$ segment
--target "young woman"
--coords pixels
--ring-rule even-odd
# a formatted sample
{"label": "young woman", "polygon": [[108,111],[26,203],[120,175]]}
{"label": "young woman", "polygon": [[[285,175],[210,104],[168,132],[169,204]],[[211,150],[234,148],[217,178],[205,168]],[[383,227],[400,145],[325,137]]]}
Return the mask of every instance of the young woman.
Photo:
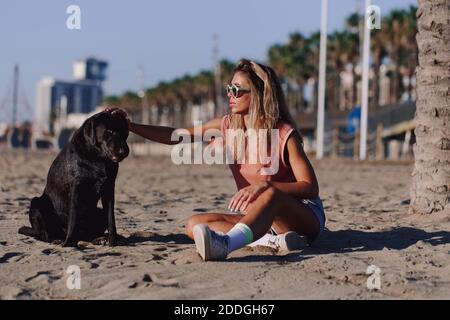
{"label": "young woman", "polygon": [[[229,165],[236,183],[238,191],[231,199],[229,209],[236,214],[224,213],[213,213],[197,214],[190,217],[186,225],[186,234],[195,241],[198,253],[205,260],[224,260],[230,252],[251,244],[260,239],[285,250],[302,248],[305,238],[310,244],[318,237],[324,228],[325,218],[323,207],[319,195],[319,186],[313,169],[303,149],[302,139],[288,110],[278,78],[272,68],[247,60],[241,60],[235,69],[231,84],[227,86],[230,113],[221,118],[214,119],[201,126],[202,134],[209,129],[220,129],[226,146],[227,130],[240,130],[246,133],[249,129],[260,130],[277,130],[277,142],[268,137],[269,145],[277,144],[276,154],[270,154],[271,162],[276,160],[279,169],[268,175],[262,173],[267,164],[260,161],[249,163],[249,143],[245,135],[241,136],[244,141],[244,161],[235,161]],[[137,124],[129,122],[130,131],[148,139],[167,144],[176,144],[170,139],[175,128]],[[110,109],[111,112],[119,112],[126,116],[125,112],[119,109]],[[193,136],[195,128],[188,128],[188,132]],[[273,150],[270,146],[263,150]],[[258,143],[257,148],[263,147]],[[272,230],[272,235],[267,233]]]}

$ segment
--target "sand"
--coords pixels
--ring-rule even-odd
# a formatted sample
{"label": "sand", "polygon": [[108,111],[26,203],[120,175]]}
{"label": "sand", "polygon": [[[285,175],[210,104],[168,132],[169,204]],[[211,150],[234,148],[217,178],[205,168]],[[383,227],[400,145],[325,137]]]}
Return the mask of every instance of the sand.
{"label": "sand", "polygon": [[[118,231],[125,239],[123,245],[115,247],[89,245],[78,248],[67,248],[37,241],[17,233],[19,226],[28,225],[27,209],[31,198],[41,194],[49,167],[56,154],[47,152],[5,151],[0,154],[0,299],[7,299],[422,299],[449,299],[450,292],[450,214],[423,216],[408,214],[409,189],[411,179],[412,163],[380,162],[356,162],[349,160],[335,160],[313,161],[321,188],[321,194],[327,214],[327,230],[313,246],[300,251],[281,253],[263,247],[247,248],[236,251],[224,262],[202,262],[195,250],[193,242],[184,235],[184,225],[191,212],[223,211],[236,190],[231,174],[225,165],[173,165],[167,156],[128,157],[121,165],[116,186],[116,215]],[[71,264],[80,267],[80,289],[70,290],[67,285],[70,275],[65,272]],[[380,289],[368,289],[366,270],[371,264],[379,268]]]}

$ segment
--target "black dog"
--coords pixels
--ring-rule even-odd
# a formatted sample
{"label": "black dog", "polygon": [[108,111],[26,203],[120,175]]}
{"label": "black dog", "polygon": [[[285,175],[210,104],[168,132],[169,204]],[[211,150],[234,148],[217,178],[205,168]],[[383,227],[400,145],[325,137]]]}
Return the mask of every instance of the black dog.
{"label": "black dog", "polygon": [[[115,181],[118,170],[118,163],[128,156],[129,150],[126,140],[129,134],[127,120],[119,115],[112,115],[107,112],[101,112],[87,119],[84,123],[74,134],[71,140],[53,161],[48,174],[46,187],[41,197],[36,197],[32,199],[29,211],[29,217],[32,228],[25,227],[19,228],[19,233],[34,237],[39,240],[50,242],[57,240],[64,241],[62,246],[75,246],[79,240],[91,241],[104,235],[106,229],[108,229],[108,244],[111,246],[115,245],[117,235],[116,230],[114,211],[114,197]],[[103,208],[97,208],[97,203],[101,199]]]}

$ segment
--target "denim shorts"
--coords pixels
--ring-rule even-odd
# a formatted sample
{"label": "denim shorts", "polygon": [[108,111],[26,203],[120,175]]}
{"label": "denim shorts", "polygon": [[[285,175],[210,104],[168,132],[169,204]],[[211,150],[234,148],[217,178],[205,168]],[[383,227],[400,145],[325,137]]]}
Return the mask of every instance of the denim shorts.
{"label": "denim shorts", "polygon": [[[317,219],[319,223],[319,232],[315,239],[311,241],[313,242],[319,238],[323,231],[325,227],[326,218],[324,210],[322,200],[318,197],[314,199],[300,199],[301,202],[312,210]],[[231,211],[229,208],[227,214],[242,214],[241,212]],[[269,231],[271,234],[275,235],[277,234],[274,228],[272,226]]]}
{"label": "denim shorts", "polygon": [[317,240],[323,231],[325,227],[326,216],[324,211],[323,204],[320,198],[318,197],[314,199],[301,199],[301,202],[307,206],[312,210],[316,217],[319,223],[319,232],[317,236],[313,241]]}
{"label": "denim shorts", "polygon": [[[323,205],[321,200],[318,196],[318,198],[312,199],[300,199],[301,202],[312,210],[317,219],[319,223],[319,231],[318,235],[309,243],[312,243],[318,239],[323,231],[325,227],[326,216],[325,215]],[[274,235],[278,235],[273,227],[272,226],[268,232]]]}

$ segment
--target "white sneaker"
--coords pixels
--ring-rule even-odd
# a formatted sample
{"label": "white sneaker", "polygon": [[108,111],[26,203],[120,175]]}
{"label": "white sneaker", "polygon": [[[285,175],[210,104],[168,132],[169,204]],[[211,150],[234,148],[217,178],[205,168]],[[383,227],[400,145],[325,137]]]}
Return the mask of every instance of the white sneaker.
{"label": "white sneaker", "polygon": [[293,231],[289,231],[279,235],[275,235],[267,233],[261,238],[254,242],[249,245],[253,247],[258,245],[270,247],[278,251],[286,251],[301,250],[307,246],[307,236],[302,236],[297,233]]}
{"label": "white sneaker", "polygon": [[199,224],[194,226],[193,231],[194,240],[196,245],[197,251],[204,261],[215,260],[225,260],[228,254],[228,236],[216,233],[215,231],[209,229],[207,225],[203,224]]}

